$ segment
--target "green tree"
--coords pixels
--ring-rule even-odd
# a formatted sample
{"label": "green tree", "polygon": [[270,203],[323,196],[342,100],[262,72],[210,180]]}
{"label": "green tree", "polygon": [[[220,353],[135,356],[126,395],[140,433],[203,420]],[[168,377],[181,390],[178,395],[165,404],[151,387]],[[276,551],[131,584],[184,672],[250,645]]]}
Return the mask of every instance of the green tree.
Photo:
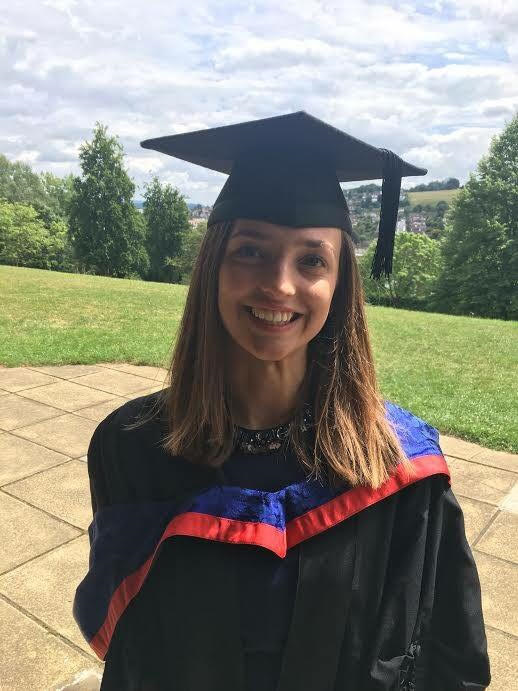
{"label": "green tree", "polygon": [[387,278],[383,277],[378,281],[369,277],[376,246],[376,241],[371,244],[365,253],[358,261],[367,300],[402,306],[412,304],[426,304],[434,292],[436,280],[440,270],[441,258],[439,242],[431,239],[421,234],[403,232],[396,234],[394,246],[393,269],[392,274]]}
{"label": "green tree", "polygon": [[439,278],[437,293],[434,301],[436,309],[456,314],[471,314],[479,316],[507,319],[518,319],[518,116],[516,114],[500,135],[493,138],[488,155],[481,159],[475,171],[453,201],[442,245],[444,265]]}
{"label": "green tree", "polygon": [[41,179],[37,173],[33,172],[29,165],[21,162],[11,162],[2,154],[0,154],[0,199],[7,201],[33,205],[37,203],[45,203],[46,199],[45,189]]}
{"label": "green tree", "polygon": [[369,216],[364,215],[358,217],[353,226],[353,232],[355,235],[355,242],[361,247],[367,247],[371,241],[377,237],[378,222]]}
{"label": "green tree", "polygon": [[67,239],[67,227],[65,221],[57,219],[48,228],[31,205],[7,202],[0,199],[0,264],[4,264],[52,270],[68,270],[69,262]]}
{"label": "green tree", "polygon": [[97,274],[116,277],[144,276],[150,264],[145,247],[145,226],[133,204],[135,186],[123,166],[123,148],[118,139],[107,135],[107,127],[97,122],[94,129],[92,142],[86,142],[81,146],[79,156],[83,176],[73,179],[73,192],[70,204],[70,239],[74,249],[74,254],[81,271],[92,271]]}
{"label": "green tree", "polygon": [[190,226],[188,232],[182,237],[182,247],[180,253],[176,258],[166,260],[168,265],[174,270],[179,277],[181,282],[188,283],[194,267],[202,241],[207,230],[207,225],[206,221],[199,221],[196,225]]}
{"label": "green tree", "polygon": [[44,207],[41,211],[36,207],[40,214],[45,219],[45,215],[49,218],[50,222],[57,219],[64,219],[68,222],[69,210],[74,191],[74,176],[70,174],[63,178],[56,176],[50,172],[41,172],[40,178],[45,194]]}
{"label": "green tree", "polygon": [[189,231],[189,210],[184,198],[177,189],[172,188],[169,184],[162,185],[156,176],[151,183],[146,185],[146,190],[144,196],[143,213],[147,226],[147,248],[150,261],[148,276],[149,280],[164,282],[181,282],[181,277],[179,270],[180,262],[178,261],[182,248],[182,239]]}

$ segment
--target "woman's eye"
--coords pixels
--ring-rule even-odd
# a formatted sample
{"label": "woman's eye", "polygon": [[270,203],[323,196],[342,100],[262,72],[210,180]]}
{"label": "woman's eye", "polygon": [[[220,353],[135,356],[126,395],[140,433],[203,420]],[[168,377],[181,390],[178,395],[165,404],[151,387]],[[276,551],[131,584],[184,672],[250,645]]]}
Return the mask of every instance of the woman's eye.
{"label": "woman's eye", "polygon": [[[326,266],[325,262],[320,256],[316,255],[310,255],[306,257],[305,256],[305,261],[309,259],[309,265],[313,268],[325,267]],[[321,264],[315,263],[311,263],[315,261],[315,260]]]}
{"label": "woman's eye", "polygon": [[259,248],[256,247],[251,245],[244,245],[242,246],[236,250],[235,254],[238,256],[245,257],[255,257],[254,252],[259,252]]}

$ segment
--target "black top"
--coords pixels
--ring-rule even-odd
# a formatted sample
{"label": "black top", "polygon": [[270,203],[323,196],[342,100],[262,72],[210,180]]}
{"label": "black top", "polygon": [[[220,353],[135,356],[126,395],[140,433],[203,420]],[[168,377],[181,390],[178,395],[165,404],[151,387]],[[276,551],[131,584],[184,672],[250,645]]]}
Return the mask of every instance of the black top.
{"label": "black top", "polygon": [[[246,691],[274,691],[279,676],[283,650],[288,636],[296,590],[299,561],[299,546],[290,549],[284,559],[260,547],[250,545],[241,550],[236,562],[239,588],[239,602],[241,621],[241,636],[245,657]],[[225,484],[271,492],[278,491],[291,484],[302,481],[306,475],[292,450],[283,443],[288,425],[281,425],[270,429],[258,431],[236,428],[239,445],[223,466]],[[269,447],[279,447],[271,451]]]}

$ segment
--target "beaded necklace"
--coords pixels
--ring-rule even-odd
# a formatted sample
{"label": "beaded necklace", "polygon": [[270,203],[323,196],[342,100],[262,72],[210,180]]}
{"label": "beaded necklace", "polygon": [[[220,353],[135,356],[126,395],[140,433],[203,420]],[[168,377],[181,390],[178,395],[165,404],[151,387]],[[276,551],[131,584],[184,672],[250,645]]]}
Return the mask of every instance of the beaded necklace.
{"label": "beaded necklace", "polygon": [[[280,449],[288,436],[292,422],[290,421],[271,428],[254,430],[235,425],[234,430],[235,447],[244,453],[256,454],[257,453],[267,453]],[[306,431],[313,423],[313,417],[311,408],[308,404],[304,409],[302,426],[301,427],[302,431]]]}

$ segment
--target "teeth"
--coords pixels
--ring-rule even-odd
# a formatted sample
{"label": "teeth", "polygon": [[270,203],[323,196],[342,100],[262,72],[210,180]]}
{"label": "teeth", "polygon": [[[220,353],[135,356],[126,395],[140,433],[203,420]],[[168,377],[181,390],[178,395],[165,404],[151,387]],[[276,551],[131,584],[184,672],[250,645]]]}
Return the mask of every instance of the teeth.
{"label": "teeth", "polygon": [[285,323],[290,321],[294,314],[294,312],[276,312],[264,310],[256,310],[255,308],[251,308],[252,313],[258,318],[274,323]]}

